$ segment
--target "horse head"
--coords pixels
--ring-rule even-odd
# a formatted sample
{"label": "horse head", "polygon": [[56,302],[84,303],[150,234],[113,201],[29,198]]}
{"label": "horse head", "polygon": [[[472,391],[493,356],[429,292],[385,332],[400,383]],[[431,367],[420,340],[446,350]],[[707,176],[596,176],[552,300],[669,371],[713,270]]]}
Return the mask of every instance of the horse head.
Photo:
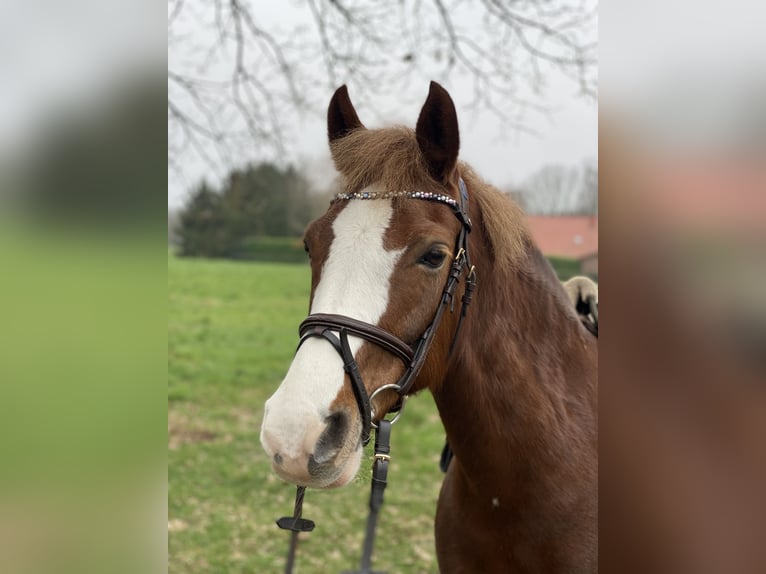
{"label": "horse head", "polygon": [[[457,264],[464,265],[461,244],[466,244],[467,213],[463,213],[457,160],[459,145],[457,116],[453,102],[445,89],[433,82],[414,131],[403,127],[372,130],[363,127],[343,85],[333,94],[328,111],[328,133],[333,162],[343,178],[344,188],[324,214],[308,226],[304,238],[310,261],[312,278],[308,326],[282,384],[266,403],[260,439],[277,475],[292,483],[319,488],[344,486],[356,476],[360,463],[368,414],[360,394],[371,398],[372,423],[387,413],[401,397],[392,389],[413,366],[406,348],[421,352],[420,362],[405,386],[410,394],[443,379],[459,313],[446,312],[436,326],[434,317],[444,303],[444,293]],[[319,317],[341,317],[323,330]],[[420,342],[432,326],[431,339],[424,351]],[[358,330],[342,328],[350,321],[362,325]],[[384,344],[371,335],[381,331]]]}

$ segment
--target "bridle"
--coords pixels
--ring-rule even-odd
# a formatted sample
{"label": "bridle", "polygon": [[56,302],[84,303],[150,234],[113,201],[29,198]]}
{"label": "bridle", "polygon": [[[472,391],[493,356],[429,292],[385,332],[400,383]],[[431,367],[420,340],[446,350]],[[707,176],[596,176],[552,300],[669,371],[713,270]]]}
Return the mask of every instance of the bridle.
{"label": "bridle", "polygon": [[[301,337],[298,349],[309,338],[320,337],[329,341],[343,359],[344,371],[349,375],[362,420],[362,445],[369,443],[370,428],[374,425],[370,400],[348,342],[349,334],[366,340],[384,349],[402,361],[407,368],[396,384],[385,386],[397,391],[401,399],[405,398],[411,389],[426,359],[446,308],[454,309],[454,294],[464,269],[468,269],[465,294],[462,299],[462,307],[453,342],[456,340],[476,283],[475,270],[470,263],[467,238],[472,226],[468,213],[468,192],[462,177],[459,181],[460,200],[456,201],[447,195],[427,192],[402,192],[388,196],[406,197],[441,203],[449,206],[461,223],[455,246],[456,253],[434,317],[414,345],[410,345],[394,335],[374,325],[347,316],[332,314],[311,314],[300,324],[299,331]],[[334,201],[362,199],[371,200],[382,198],[387,194],[367,193],[339,194]]]}
{"label": "bridle", "polygon": [[[369,573],[378,510],[382,504],[388,468],[390,427],[398,418],[405,401],[424,364],[446,310],[454,311],[454,297],[461,277],[466,270],[466,284],[457,325],[450,348],[450,355],[456,342],[476,285],[476,273],[469,256],[468,237],[472,226],[468,209],[468,191],[463,178],[458,178],[458,201],[445,194],[418,191],[341,193],[332,201],[384,199],[402,197],[440,203],[449,206],[461,224],[455,243],[455,254],[437,309],[431,322],[412,346],[378,326],[346,316],[333,314],[310,314],[299,326],[300,341],[298,348],[310,338],[317,337],[327,340],[342,358],[344,370],[349,376],[362,421],[361,441],[363,445],[368,444],[372,427],[376,429],[375,451],[369,515],[360,574]],[[359,337],[389,352],[404,363],[405,371],[396,383],[385,385],[368,394],[349,344],[348,335]],[[292,572],[298,532],[313,530],[314,523],[300,517],[305,487],[298,486],[294,516],[281,518],[277,523],[281,528],[293,531],[285,573]],[[385,419],[385,414],[374,413],[370,402],[375,395],[386,389],[396,390],[400,398],[392,411],[399,411],[392,420]]]}

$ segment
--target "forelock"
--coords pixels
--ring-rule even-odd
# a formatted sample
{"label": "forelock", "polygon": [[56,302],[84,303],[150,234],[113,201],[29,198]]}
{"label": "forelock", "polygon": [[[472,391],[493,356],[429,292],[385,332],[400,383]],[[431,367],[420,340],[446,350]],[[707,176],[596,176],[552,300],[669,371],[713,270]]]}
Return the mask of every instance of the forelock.
{"label": "forelock", "polygon": [[391,191],[431,189],[438,185],[429,178],[425,163],[416,138],[414,130],[401,126],[372,130],[364,129],[356,130],[330,144],[331,152],[336,168],[341,174],[346,192],[357,192],[377,182],[385,189]]}

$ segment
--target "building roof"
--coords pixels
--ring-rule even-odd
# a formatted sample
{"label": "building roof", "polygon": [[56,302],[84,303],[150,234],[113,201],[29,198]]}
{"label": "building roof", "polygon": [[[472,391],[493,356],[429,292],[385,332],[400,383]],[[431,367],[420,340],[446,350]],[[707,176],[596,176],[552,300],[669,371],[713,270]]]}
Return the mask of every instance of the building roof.
{"label": "building roof", "polygon": [[596,216],[527,216],[527,224],[533,238],[544,255],[580,259],[591,256],[598,253],[598,220]]}

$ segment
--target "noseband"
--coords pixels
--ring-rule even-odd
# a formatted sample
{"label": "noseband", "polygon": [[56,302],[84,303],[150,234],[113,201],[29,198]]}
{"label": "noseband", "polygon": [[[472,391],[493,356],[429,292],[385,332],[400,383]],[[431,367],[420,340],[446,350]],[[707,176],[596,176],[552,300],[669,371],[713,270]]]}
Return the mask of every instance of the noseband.
{"label": "noseband", "polygon": [[468,212],[468,193],[464,181],[459,178],[459,201],[447,195],[427,192],[406,192],[386,193],[367,192],[338,194],[334,201],[358,199],[367,200],[403,197],[441,203],[450,207],[462,225],[455,241],[455,256],[434,318],[414,344],[410,345],[399,338],[375,325],[342,315],[330,314],[311,314],[299,326],[300,340],[298,348],[309,338],[320,337],[329,341],[342,358],[344,370],[349,376],[362,421],[361,441],[364,446],[369,442],[371,427],[378,427],[373,419],[379,419],[386,414],[378,415],[372,411],[371,400],[363,381],[348,341],[348,335],[359,337],[384,349],[404,363],[405,371],[395,385],[386,385],[386,387],[395,389],[400,398],[393,410],[400,408],[411,389],[426,359],[446,308],[454,309],[454,296],[461,274],[467,269],[465,293],[462,298],[461,312],[450,349],[450,353],[456,341],[476,284],[476,275],[469,258],[467,237],[471,230],[471,222]]}

